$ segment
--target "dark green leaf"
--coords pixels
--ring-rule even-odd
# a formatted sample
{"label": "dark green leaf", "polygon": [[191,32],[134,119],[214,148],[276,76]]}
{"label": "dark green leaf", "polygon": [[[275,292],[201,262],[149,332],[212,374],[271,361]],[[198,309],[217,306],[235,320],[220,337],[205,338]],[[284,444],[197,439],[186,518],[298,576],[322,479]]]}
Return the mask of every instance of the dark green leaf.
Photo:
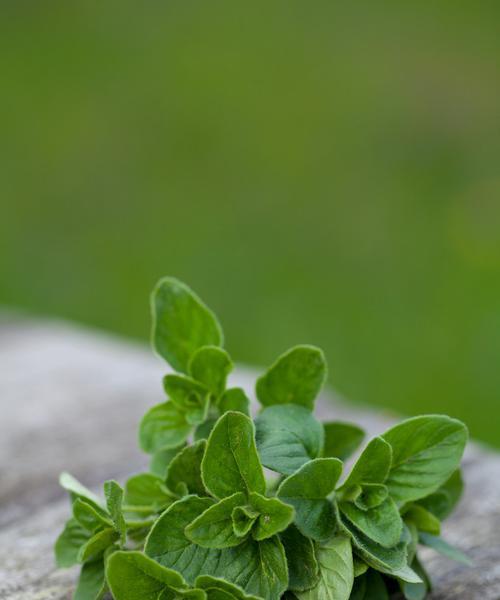
{"label": "dark green leaf", "polygon": [[73,504],[72,510],[74,518],[80,523],[80,525],[90,532],[95,532],[99,529],[114,526],[111,520],[101,512],[96,510],[93,505],[84,500],[80,497],[77,497]]}
{"label": "dark green leaf", "polygon": [[187,373],[190,360],[196,350],[204,346],[223,346],[223,335],[222,330],[215,316],[191,289],[176,279],[168,277],[160,280],[153,291],[151,300],[153,321],[152,336],[153,345],[158,354],[164,358],[175,370]]}
{"label": "dark green leaf", "polygon": [[448,517],[460,499],[464,486],[460,470],[458,468],[443,485],[439,487],[437,491],[424,498],[421,499],[417,502],[442,521]]}
{"label": "dark green leaf", "polygon": [[214,426],[217,421],[217,418],[209,418],[196,427],[194,434],[194,441],[207,440]]}
{"label": "dark green leaf", "polygon": [[105,578],[104,562],[101,558],[95,561],[85,563],[82,567],[77,587],[74,593],[72,600],[101,600],[106,593],[107,589]]}
{"label": "dark green leaf", "polygon": [[250,414],[250,402],[242,388],[233,388],[227,390],[220,399],[219,406],[221,413],[224,413],[230,411],[237,411],[249,416]]}
{"label": "dark green leaf", "polygon": [[166,476],[167,468],[170,463],[175,456],[183,449],[184,445],[182,445],[172,448],[167,448],[161,449],[155,452],[152,456],[150,462],[150,471],[154,474],[164,479]]}
{"label": "dark green leaf", "polygon": [[59,568],[68,568],[78,563],[78,554],[81,547],[89,540],[90,536],[89,532],[81,526],[81,525],[75,518],[71,518],[66,522],[64,529],[56,541],[54,549],[56,559],[56,563]]}
{"label": "dark green leaf", "polygon": [[134,507],[151,507],[152,511],[160,510],[172,502],[172,498],[161,478],[151,473],[142,473],[131,477],[127,481],[125,487],[125,504]]}
{"label": "dark green leaf", "polygon": [[421,506],[417,504],[412,504],[404,511],[404,517],[405,521],[410,521],[415,525],[418,530],[436,535],[440,535],[440,522],[438,518]]}
{"label": "dark green leaf", "polygon": [[350,600],[389,600],[389,596],[386,585],[382,576],[376,571],[370,568],[366,573],[366,574],[356,579],[354,583],[351,595]]}
{"label": "dark green leaf", "polygon": [[384,547],[389,548],[397,544],[402,534],[403,524],[397,506],[391,498],[387,498],[383,503],[376,507],[368,510],[363,510],[359,508],[354,504],[350,502],[341,502],[339,506],[341,513],[361,532],[370,539]]}
{"label": "dark green leaf", "polygon": [[360,489],[360,493],[354,499],[355,505],[362,510],[368,510],[381,504],[388,498],[388,488],[383,484],[370,484],[364,483]]}
{"label": "dark green leaf", "polygon": [[242,588],[223,579],[209,576],[210,575],[201,575],[196,580],[196,586],[204,590],[207,595],[207,600],[256,600],[258,599],[254,596],[247,595]]}
{"label": "dark green leaf", "polygon": [[326,379],[326,363],[324,355],[320,349],[313,346],[301,345],[288,350],[285,354],[281,355],[265,374],[258,379],[256,385],[256,395],[262,405],[267,406],[282,404],[295,404],[303,406],[311,410],[314,408],[314,402]]}
{"label": "dark green leaf", "polygon": [[105,550],[115,543],[119,538],[119,534],[114,528],[108,528],[94,534],[80,549],[78,553],[78,562],[93,561],[101,557]]}
{"label": "dark green leaf", "polygon": [[134,551],[118,551],[109,557],[106,568],[106,577],[112,593],[115,600],[158,600],[159,594],[167,588],[176,589],[181,589],[186,587],[183,577],[176,571],[164,567],[140,552]]}
{"label": "dark green leaf", "polygon": [[283,481],[277,491],[277,496],[294,507],[296,512],[295,523],[299,530],[306,536],[319,541],[325,541],[333,534],[335,526],[335,519],[332,504],[327,498],[334,490],[342,470],[342,462],[335,458],[318,458],[306,463],[298,470]]}
{"label": "dark green leaf", "polygon": [[250,506],[246,505],[234,507],[231,515],[234,534],[238,537],[242,538],[247,536],[259,516],[259,512]]}
{"label": "dark green leaf", "polygon": [[440,537],[429,534],[430,533],[420,532],[419,537],[420,543],[433,549],[439,553],[451,559],[469,566],[473,565],[472,561],[460,550],[452,546]]}
{"label": "dark green leaf", "polygon": [[240,491],[246,493],[254,491],[264,494],[266,487],[264,476],[255,445],[253,422],[247,416],[237,412],[226,412],[218,421],[210,434],[202,464],[202,475],[205,486],[215,497],[222,498]]}
{"label": "dark green leaf", "polygon": [[185,414],[180,412],[172,402],[164,402],[153,407],[145,414],[140,424],[139,435],[139,440],[142,450],[151,454],[163,449],[177,447],[185,442],[191,431],[192,427],[186,420]]}
{"label": "dark green leaf", "polygon": [[104,483],[104,491],[106,500],[107,508],[115,528],[120,535],[121,544],[124,545],[126,540],[126,526],[122,508],[124,492],[120,485],[115,481],[111,480]]}
{"label": "dark green leaf", "polygon": [[285,475],[290,475],[311,459],[317,458],[323,445],[323,429],[321,424],[316,420],[308,409],[294,404],[272,406],[263,410],[256,420],[256,441],[262,464],[268,468]]}
{"label": "dark green leaf", "polygon": [[346,489],[353,485],[367,483],[374,483],[379,484],[384,482],[389,472],[391,465],[392,452],[390,446],[385,440],[380,437],[375,437],[367,445],[356,462],[342,488]]}
{"label": "dark green leaf", "polygon": [[196,351],[193,355],[190,362],[189,371],[192,377],[203,384],[215,398],[219,398],[224,391],[226,384],[227,377],[233,368],[233,364],[229,356],[225,350],[215,346],[205,346]]}
{"label": "dark green leaf", "polygon": [[411,566],[415,573],[417,573],[422,580],[420,583],[412,583],[401,581],[400,586],[401,591],[406,600],[424,600],[429,589],[427,574],[416,557],[412,561]]}
{"label": "dark green leaf", "polygon": [[303,591],[313,588],[317,583],[319,576],[319,567],[315,555],[313,542],[308,538],[302,535],[298,529],[292,525],[280,534],[280,537],[284,547],[287,559],[289,576],[289,589],[296,591]]}
{"label": "dark green leaf", "polygon": [[342,535],[338,535],[316,549],[316,556],[319,567],[319,578],[317,583],[312,589],[305,591],[296,591],[295,593],[299,600],[349,600],[354,578],[353,571],[353,561],[351,543],[348,537]]}
{"label": "dark green leaf", "polygon": [[207,548],[226,548],[238,545],[242,542],[241,537],[236,535],[233,530],[233,525],[232,514],[234,509],[245,503],[246,497],[242,492],[238,492],[228,497],[209,507],[189,524],[185,529],[185,536],[194,543]]}
{"label": "dark green leaf", "polygon": [[169,374],[164,377],[163,382],[164,388],[172,403],[176,406],[180,413],[183,413],[187,422],[192,425],[197,425],[203,422],[206,418],[208,412],[210,391],[203,385],[189,377],[173,374]]}
{"label": "dark green leaf", "polygon": [[361,444],[365,436],[364,430],[357,426],[349,423],[339,422],[329,422],[324,424],[325,438],[322,456],[327,457],[336,457],[343,461],[351,456]]}
{"label": "dark green leaf", "polygon": [[409,419],[394,427],[384,434],[383,438],[391,445],[393,452],[393,464],[386,483],[390,493],[396,502],[402,503],[420,499],[437,490],[451,475],[458,468],[467,440],[467,431],[462,422],[440,415],[428,415]]}
{"label": "dark green leaf", "polygon": [[259,515],[252,530],[252,535],[255,540],[259,541],[269,538],[282,531],[293,521],[295,512],[293,507],[276,498],[268,498],[256,492],[252,492],[249,496],[250,505],[259,513]]}
{"label": "dark green leaf", "polygon": [[201,476],[201,464],[206,447],[206,440],[201,440],[193,444],[182,449],[170,463],[167,470],[166,481],[167,487],[173,492],[181,496],[189,493],[205,495],[206,491]]}

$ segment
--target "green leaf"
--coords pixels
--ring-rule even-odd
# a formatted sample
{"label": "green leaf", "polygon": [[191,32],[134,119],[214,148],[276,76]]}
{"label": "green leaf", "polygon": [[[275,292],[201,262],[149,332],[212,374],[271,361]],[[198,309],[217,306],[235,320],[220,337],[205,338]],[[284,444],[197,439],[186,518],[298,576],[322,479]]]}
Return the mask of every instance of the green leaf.
{"label": "green leaf", "polygon": [[335,526],[335,518],[332,504],[327,498],[334,490],[342,470],[342,462],[335,458],[318,458],[306,463],[298,470],[283,481],[277,491],[277,496],[296,509],[295,524],[304,536],[320,541],[325,541],[333,534]]}
{"label": "green leaf", "polygon": [[467,441],[467,431],[462,422],[441,415],[428,415],[409,419],[394,427],[384,434],[383,438],[391,445],[393,452],[393,464],[386,483],[392,496],[396,502],[401,503],[408,502],[422,498],[435,491],[445,482],[458,467]]}
{"label": "green leaf", "polygon": [[319,566],[319,579],[316,585],[312,589],[300,592],[300,591],[295,592],[299,600],[349,600],[354,578],[353,571],[353,558],[352,554],[351,543],[348,537],[342,535],[338,535],[325,544],[316,548],[316,556]]}
{"label": "green leaf", "polygon": [[363,575],[355,579],[352,592],[349,600],[389,600],[389,596],[386,585],[382,576],[377,571],[370,569]]}
{"label": "green leaf", "polygon": [[171,402],[164,402],[153,407],[145,414],[140,424],[139,431],[139,441],[141,449],[146,452],[151,454],[163,449],[176,447],[185,442],[191,431],[192,427],[186,420],[185,414],[180,412],[176,406]]}
{"label": "green leaf", "polygon": [[233,388],[227,390],[222,396],[219,402],[219,407],[222,414],[229,411],[235,411],[240,412],[248,416],[250,415],[250,401],[243,390],[240,388]]}
{"label": "green leaf", "polygon": [[206,594],[203,590],[190,588],[182,589],[169,589],[167,588],[159,595],[157,600],[206,600]]}
{"label": "green leaf", "polygon": [[423,532],[419,532],[419,539],[420,543],[433,549],[444,556],[468,566],[473,566],[471,559],[461,551],[451,545],[440,537]]}
{"label": "green leaf", "polygon": [[460,470],[458,468],[443,485],[439,487],[437,491],[422,499],[417,502],[434,515],[441,521],[445,519],[449,516],[460,499],[464,486]]}
{"label": "green leaf", "polygon": [[176,279],[167,277],[160,280],[153,291],[151,300],[153,321],[152,334],[152,339],[155,350],[161,356],[176,370],[187,373],[190,360],[196,350],[204,346],[223,346],[223,335],[221,327],[213,313],[190,288]]}
{"label": "green leaf", "polygon": [[119,538],[118,532],[112,528],[108,528],[94,534],[79,550],[78,555],[78,562],[84,563],[83,562],[96,560],[97,558],[101,557],[105,550],[115,543]]}
{"label": "green leaf", "polygon": [[260,463],[255,444],[253,423],[249,418],[241,413],[230,411],[221,416],[210,434],[202,464],[202,475],[205,486],[215,497],[223,498],[240,491],[246,494],[253,491],[265,494],[266,485],[262,467]]}
{"label": "green leaf", "polygon": [[359,508],[354,504],[350,502],[340,502],[339,507],[342,514],[366,536],[382,546],[389,548],[397,544],[401,536],[403,527],[403,523],[397,507],[395,503],[391,498],[387,498],[383,503],[369,510],[363,510]]}
{"label": "green leaf", "polygon": [[190,362],[189,369],[190,375],[205,386],[215,398],[219,398],[224,392],[228,375],[233,370],[233,364],[227,352],[219,347],[213,346],[206,346],[197,350],[193,355]]}
{"label": "green leaf", "polygon": [[197,577],[202,574],[222,577],[242,587],[246,592],[271,600],[277,600],[286,589],[288,580],[286,560],[283,547],[277,536],[260,542],[250,538],[234,548],[208,549],[192,543],[186,536],[183,529],[212,504],[212,499],[189,496],[178,501],[171,506],[158,518],[147,539],[145,549],[146,554],[165,566],[179,570],[190,584],[194,584]]}
{"label": "green leaf", "polygon": [[174,374],[169,374],[164,377],[163,382],[164,388],[167,394],[180,413],[184,413],[186,421],[192,425],[197,425],[201,423],[206,419],[208,411],[210,398],[210,391],[203,385],[191,378]]}
{"label": "green leaf", "polygon": [[375,437],[367,445],[359,457],[342,487],[342,489],[346,489],[353,485],[361,485],[365,483],[373,483],[380,484],[384,482],[389,472],[391,465],[392,453],[390,445],[380,437]]}
{"label": "green leaf", "polygon": [[200,575],[196,580],[196,586],[204,590],[207,595],[207,600],[256,600],[258,599],[254,596],[247,595],[242,588],[223,579],[214,577],[207,575]]}
{"label": "green leaf", "polygon": [[268,498],[256,492],[252,492],[249,496],[250,505],[259,513],[259,515],[252,530],[252,535],[255,540],[259,541],[269,538],[282,531],[293,521],[295,513],[294,507],[288,505],[276,498]]}
{"label": "green leaf", "polygon": [[234,534],[238,537],[242,538],[247,536],[259,516],[259,512],[250,506],[246,505],[234,507],[231,515]]}
{"label": "green leaf", "polygon": [[319,456],[323,443],[323,429],[321,424],[316,420],[308,409],[293,404],[273,406],[264,409],[255,421],[256,429],[256,441],[262,464],[268,468],[288,476],[293,473],[308,461]]}
{"label": "green leaf", "polygon": [[165,486],[161,478],[151,473],[142,473],[133,476],[128,479],[125,486],[125,504],[135,507],[150,507],[154,512],[159,510],[172,503],[172,498]]}
{"label": "green leaf", "polygon": [[185,536],[194,543],[206,548],[225,548],[235,546],[242,542],[242,538],[236,535],[233,530],[233,525],[232,514],[234,509],[245,503],[245,495],[241,492],[237,492],[231,496],[227,497],[206,509],[203,513],[193,520],[185,529]]}
{"label": "green leaf", "polygon": [[174,457],[184,448],[184,444],[183,444],[173,448],[167,448],[161,449],[155,452],[152,456],[150,462],[150,472],[164,479],[166,476],[168,466]]}
{"label": "green leaf", "polygon": [[263,406],[267,406],[283,404],[295,404],[303,406],[311,410],[314,408],[314,402],[326,379],[326,363],[324,355],[320,349],[313,346],[301,345],[291,349],[279,357],[266,373],[257,380],[256,387],[256,395]]}
{"label": "green leaf", "polygon": [[322,456],[327,457],[334,457],[344,461],[348,458],[355,452],[362,442],[365,436],[364,430],[353,424],[341,422],[329,422],[324,424],[325,438]]}
{"label": "green leaf", "polygon": [[406,600],[425,600],[429,588],[427,575],[416,556],[411,565],[412,569],[417,573],[422,580],[420,583],[412,583],[400,581],[400,585],[401,591]]}
{"label": "green leaf", "polygon": [[355,505],[362,510],[368,510],[376,507],[383,503],[388,497],[388,488],[383,484],[372,484],[365,483],[360,488],[360,492],[353,500]]}
{"label": "green leaf", "polygon": [[73,504],[72,508],[73,516],[80,524],[83,527],[88,531],[92,533],[103,528],[113,526],[113,524],[111,520],[101,512],[96,510],[93,505],[84,500],[80,497],[77,497]]}
{"label": "green leaf", "polygon": [[410,504],[403,514],[405,521],[411,521],[416,526],[418,530],[436,535],[440,535],[440,522],[438,518],[421,506],[417,504]]}
{"label": "green leaf", "polygon": [[104,560],[98,558],[98,560],[86,563],[82,566],[77,587],[72,598],[74,600],[101,600],[104,596],[107,590],[105,578]]}
{"label": "green leaf", "polygon": [[102,510],[102,503],[100,498],[83,485],[75,478],[67,472],[62,472],[59,478],[59,483],[65,490],[69,492],[73,502],[77,498],[81,498],[99,510]]}
{"label": "green leaf", "polygon": [[353,556],[353,562],[354,576],[355,578],[360,576],[364,574],[368,569],[369,568],[367,564],[361,559],[357,556]]}
{"label": "green leaf", "polygon": [[183,577],[176,571],[164,567],[140,552],[134,551],[117,551],[108,558],[106,569],[106,577],[112,593],[114,600],[158,600],[159,594],[166,589],[181,589],[186,587]]}
{"label": "green leaf", "polygon": [[115,481],[111,480],[104,483],[104,490],[107,508],[112,520],[114,526],[120,537],[121,544],[124,545],[126,541],[126,526],[122,508],[124,492],[120,485]]}
{"label": "green leaf", "polygon": [[71,518],[67,522],[62,532],[57,539],[54,547],[56,563],[59,568],[68,568],[78,563],[78,554],[81,547],[89,540],[90,536],[89,532],[84,528],[81,525],[75,518]]}
{"label": "green leaf", "polygon": [[289,579],[289,589],[296,591],[303,591],[313,588],[316,584],[319,578],[319,569],[314,550],[314,546],[312,540],[302,534],[293,524],[279,535],[284,547],[288,565]]}
{"label": "green leaf", "polygon": [[194,441],[207,440],[211,432],[217,421],[217,418],[209,418],[196,427],[194,434]]}
{"label": "green leaf", "polygon": [[206,495],[206,491],[201,476],[201,463],[206,447],[206,440],[201,440],[193,444],[182,449],[170,463],[167,470],[166,481],[167,487],[173,492],[181,496],[190,493],[202,495]]}

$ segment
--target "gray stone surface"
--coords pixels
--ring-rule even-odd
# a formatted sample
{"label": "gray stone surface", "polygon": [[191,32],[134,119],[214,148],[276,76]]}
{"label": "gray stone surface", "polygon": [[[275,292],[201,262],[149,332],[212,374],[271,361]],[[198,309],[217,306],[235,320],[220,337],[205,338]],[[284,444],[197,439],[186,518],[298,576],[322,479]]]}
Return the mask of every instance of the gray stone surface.
{"label": "gray stone surface", "polygon": [[[5,319],[0,324],[0,597],[4,600],[60,600],[70,598],[76,575],[76,570],[55,570],[51,546],[69,512],[69,506],[56,482],[60,470],[69,470],[89,486],[95,486],[111,476],[120,479],[146,466],[147,460],[134,443],[139,419],[147,408],[163,399],[161,378],[165,371],[165,365],[143,346],[63,323]],[[500,459],[497,453],[471,445],[464,462],[467,490],[456,514],[445,523],[444,536],[470,555],[476,566],[467,568],[427,552],[425,558],[435,584],[432,599],[500,600]],[[318,410],[322,417],[355,420],[362,423],[371,433],[379,433],[394,419],[393,415],[358,409],[335,401],[324,396]],[[233,380],[251,392],[253,375],[251,370],[239,369]]]}

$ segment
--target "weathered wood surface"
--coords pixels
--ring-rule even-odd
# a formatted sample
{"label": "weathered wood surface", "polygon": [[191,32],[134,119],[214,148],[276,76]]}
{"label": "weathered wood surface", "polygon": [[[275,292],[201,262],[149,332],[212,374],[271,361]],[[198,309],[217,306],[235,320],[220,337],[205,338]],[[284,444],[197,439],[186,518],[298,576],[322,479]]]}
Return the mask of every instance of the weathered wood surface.
{"label": "weathered wood surface", "polygon": [[[69,512],[69,506],[56,483],[60,470],[68,470],[92,487],[109,477],[123,478],[145,466],[147,461],[134,444],[138,421],[147,408],[162,399],[161,377],[165,370],[164,364],[143,346],[63,324],[28,321],[9,322],[4,319],[0,324],[0,593],[1,600],[69,600],[76,575],[76,570],[55,570],[51,546]],[[474,446],[469,449],[465,461],[466,494],[457,512],[445,525],[444,536],[468,553],[475,563],[475,568],[467,568],[430,553],[426,553],[426,562],[435,583],[432,599],[500,600],[500,457],[495,453]],[[359,421],[372,433],[380,433],[393,419],[391,415],[353,408],[323,397],[318,411],[322,417],[349,419]],[[251,393],[252,372],[239,369],[234,379]]]}

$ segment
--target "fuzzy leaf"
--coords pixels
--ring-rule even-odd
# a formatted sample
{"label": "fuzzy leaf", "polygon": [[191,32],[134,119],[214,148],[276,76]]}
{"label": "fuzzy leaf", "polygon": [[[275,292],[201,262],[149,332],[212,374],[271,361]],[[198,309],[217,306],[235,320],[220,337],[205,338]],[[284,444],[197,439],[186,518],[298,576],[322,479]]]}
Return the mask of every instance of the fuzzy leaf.
{"label": "fuzzy leaf", "polygon": [[102,556],[103,553],[119,539],[119,533],[113,528],[108,528],[94,534],[79,550],[78,555],[78,562],[92,561]]}
{"label": "fuzzy leaf", "polygon": [[438,488],[433,494],[419,500],[418,504],[422,505],[424,508],[436,516],[441,521],[445,519],[449,516],[460,499],[464,486],[460,470],[458,468],[443,485]]}
{"label": "fuzzy leaf", "polygon": [[150,473],[142,473],[133,476],[128,479],[125,486],[125,504],[137,507],[151,507],[152,511],[160,510],[172,502],[172,498],[165,486],[161,478]]}
{"label": "fuzzy leaf", "polygon": [[167,487],[173,492],[181,496],[190,493],[202,495],[206,495],[206,491],[201,476],[201,463],[206,447],[206,440],[201,440],[193,444],[182,449],[170,463],[167,470],[166,481]]}
{"label": "fuzzy leaf", "polygon": [[176,370],[184,373],[188,372],[189,362],[195,351],[204,346],[223,346],[223,335],[221,327],[213,313],[190,288],[176,279],[168,277],[160,280],[153,291],[151,299],[153,320],[152,339],[155,350],[161,356]]}
{"label": "fuzzy leaf", "polygon": [[269,538],[282,531],[293,521],[295,513],[294,508],[276,498],[268,498],[256,492],[252,492],[249,496],[250,505],[259,513],[259,515],[252,530],[252,535],[255,540],[259,541]]}
{"label": "fuzzy leaf", "polygon": [[242,539],[234,533],[232,515],[234,509],[245,503],[246,499],[245,494],[238,492],[228,497],[209,507],[185,528],[185,535],[189,540],[198,545],[207,548],[225,548],[235,546],[241,543]]}
{"label": "fuzzy leaf", "polygon": [[107,585],[105,579],[104,561],[101,559],[94,561],[85,563],[82,567],[77,586],[73,595],[72,600],[101,600],[107,592]]}
{"label": "fuzzy leaf", "polygon": [[210,396],[209,390],[203,385],[191,378],[175,374],[169,374],[164,377],[163,382],[165,391],[172,402],[177,408],[180,413],[184,414],[186,421],[192,425],[197,425],[203,422],[206,418],[209,406]]}
{"label": "fuzzy leaf", "polygon": [[375,437],[367,445],[359,457],[342,487],[344,489],[356,484],[361,485],[364,483],[384,483],[391,466],[392,453],[390,445],[386,441],[380,437]]}
{"label": "fuzzy leaf", "polygon": [[355,452],[362,442],[365,436],[364,430],[353,424],[341,422],[329,422],[324,424],[325,438],[322,456],[327,457],[334,457],[343,461],[350,457]]}
{"label": "fuzzy leaf", "polygon": [[163,449],[176,447],[185,442],[191,431],[192,427],[187,421],[184,413],[181,413],[175,405],[169,401],[157,405],[151,408],[144,416],[140,424],[139,431],[139,442],[142,450],[151,454]]}
{"label": "fuzzy leaf", "polygon": [[335,458],[319,458],[308,462],[282,482],[277,492],[278,497],[295,508],[295,524],[302,534],[318,541],[325,541],[333,534],[335,526],[335,518],[332,503],[327,498],[334,490],[342,470],[342,462]]}
{"label": "fuzzy leaf", "polygon": [[266,373],[257,380],[256,387],[256,395],[263,406],[268,406],[282,404],[295,404],[303,406],[310,410],[314,409],[314,402],[326,379],[326,363],[324,355],[320,349],[313,346],[301,345],[291,349],[279,357]]}
{"label": "fuzzy leaf", "polygon": [[152,456],[150,462],[150,469],[151,473],[165,479],[166,475],[168,466],[174,457],[183,449],[184,445],[180,445],[173,448],[167,448],[161,449],[155,452]]}
{"label": "fuzzy leaf", "polygon": [[205,486],[215,497],[223,498],[240,491],[246,494],[253,491],[264,494],[266,485],[262,468],[260,463],[255,444],[253,423],[248,417],[240,413],[231,411],[226,413],[218,420],[209,437],[204,457],[202,463],[202,475]]}
{"label": "fuzzy leaf", "polygon": [[312,589],[301,592],[295,592],[299,600],[349,600],[354,578],[353,571],[353,560],[351,543],[348,537],[342,535],[338,535],[316,549],[316,556],[319,567],[319,579],[316,585]]}
{"label": "fuzzy leaf", "polygon": [[194,441],[207,440],[211,432],[217,421],[217,418],[208,418],[202,423],[196,427],[194,434]]}
{"label": "fuzzy leaf", "polygon": [[383,484],[372,484],[364,483],[360,489],[360,493],[355,497],[354,502],[355,505],[362,510],[369,510],[378,506],[386,500],[388,496],[388,488]]}
{"label": "fuzzy leaf", "polygon": [[112,592],[114,600],[158,600],[159,594],[169,588],[175,590],[187,587],[183,578],[177,571],[164,567],[142,553],[135,551],[117,551],[108,558],[106,569],[106,577]]}
{"label": "fuzzy leaf", "polygon": [[354,504],[350,502],[342,502],[339,506],[341,513],[360,531],[370,539],[384,547],[389,548],[397,544],[401,536],[403,527],[403,523],[397,507],[395,503],[391,498],[387,498],[383,503],[378,506],[368,510],[363,510],[359,508]]}
{"label": "fuzzy leaf", "polygon": [[242,388],[233,388],[227,390],[220,399],[219,406],[221,413],[224,413],[228,411],[235,411],[240,412],[248,416],[250,415],[250,402]]}
{"label": "fuzzy leaf", "polygon": [[241,538],[246,537],[252,528],[255,522],[259,516],[259,512],[248,505],[242,505],[234,508],[231,515],[232,519],[233,529],[235,535]]}
{"label": "fuzzy leaf", "polygon": [[440,535],[440,522],[438,518],[421,506],[417,504],[411,504],[405,511],[403,516],[404,516],[405,521],[411,521],[419,531],[426,532],[435,535]]}
{"label": "fuzzy leaf", "polygon": [[206,346],[197,350],[193,355],[190,362],[189,369],[190,375],[205,386],[215,398],[219,398],[224,391],[226,384],[227,377],[233,368],[233,364],[227,352],[221,348],[214,346]]}
{"label": "fuzzy leaf", "polygon": [[467,429],[460,421],[441,415],[428,415],[409,419],[390,429],[382,437],[391,445],[393,452],[393,462],[390,473],[386,482],[390,493],[396,502],[402,503],[420,499],[435,491],[444,483],[458,467],[467,441]]}
{"label": "fuzzy leaf", "polygon": [[100,529],[113,526],[112,520],[102,512],[96,510],[93,506],[79,496],[74,502],[72,508],[73,516],[80,524],[83,527],[89,532],[93,533]]}
{"label": "fuzzy leaf", "polygon": [[57,539],[54,547],[56,563],[59,568],[68,568],[78,563],[78,555],[80,548],[91,538],[90,534],[75,518],[71,518],[67,522],[62,532]]}
{"label": "fuzzy leaf", "polygon": [[461,551],[451,545],[440,537],[423,532],[419,532],[419,539],[420,543],[433,549],[444,556],[468,566],[473,566],[471,559]]}
{"label": "fuzzy leaf", "polygon": [[121,544],[124,545],[126,540],[126,527],[125,520],[123,516],[122,506],[123,502],[124,492],[120,485],[115,481],[111,480],[105,482],[104,487],[107,508],[114,526],[120,537]]}
{"label": "fuzzy leaf", "polygon": [[258,600],[257,597],[246,594],[242,588],[223,579],[214,577],[207,575],[201,575],[196,580],[196,586],[204,590],[207,596],[207,600]]}
{"label": "fuzzy leaf", "polygon": [[319,576],[319,569],[314,550],[314,546],[312,540],[303,535],[293,524],[279,535],[284,547],[287,559],[289,576],[289,589],[296,592],[313,588],[317,583]]}
{"label": "fuzzy leaf", "polygon": [[311,459],[318,457],[323,445],[323,429],[321,424],[316,420],[308,409],[294,404],[272,406],[264,409],[255,421],[256,429],[256,441],[262,464],[268,468],[284,475],[290,475]]}

